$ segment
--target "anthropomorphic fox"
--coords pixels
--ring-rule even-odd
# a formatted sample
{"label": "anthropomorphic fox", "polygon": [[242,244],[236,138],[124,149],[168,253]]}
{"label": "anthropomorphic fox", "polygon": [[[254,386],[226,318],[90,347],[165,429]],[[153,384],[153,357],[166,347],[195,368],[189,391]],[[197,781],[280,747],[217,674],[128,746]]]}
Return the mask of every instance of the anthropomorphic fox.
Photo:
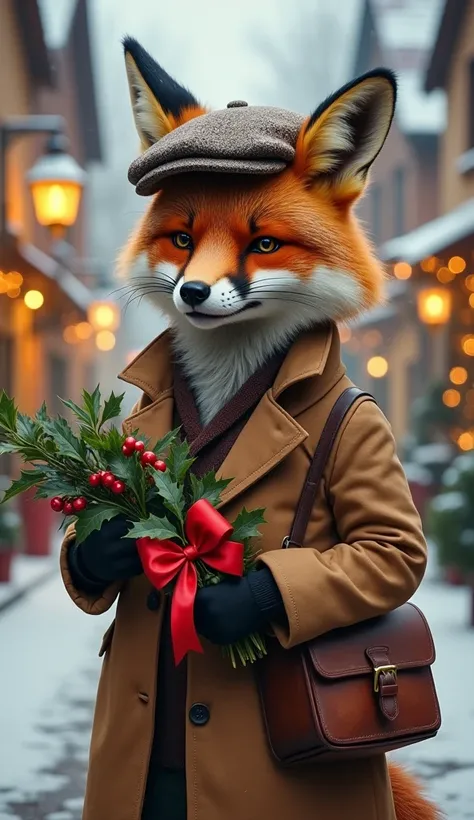
{"label": "anthropomorphic fox", "polygon": [[222,511],[230,520],[241,507],[266,509],[257,573],[198,591],[194,616],[206,650],[175,668],[170,656],[169,607],[144,578],[133,540],[123,537],[127,525],[112,521],[78,547],[69,531],[62,552],[62,569],[67,589],[78,606],[92,614],[106,611],[118,597],[117,615],[103,642],[104,661],[94,723],[84,820],[365,820],[436,820],[440,815],[408,773],[380,756],[286,770],[274,760],[267,742],[252,668],[231,669],[218,646],[270,627],[286,650],[322,634],[392,610],[410,598],[423,577],[427,549],[386,420],[373,402],[356,403],[338,436],[311,517],[304,549],[281,549],[318,439],[335,400],[350,384],[340,360],[337,325],[380,302],[383,272],[352,210],[366,185],[369,169],[384,144],[394,112],[397,82],[389,70],[374,70],[334,93],[308,118],[278,108],[252,107],[239,100],[211,113],[163,71],[133,38],[123,43],[133,110],[143,150],[128,172],[139,193],[153,198],[119,261],[134,293],[148,295],[169,318],[170,330],[157,339],[120,375],[144,391],[124,426],[155,439],[179,422],[191,445],[197,474],[213,468],[232,480],[222,496]]}

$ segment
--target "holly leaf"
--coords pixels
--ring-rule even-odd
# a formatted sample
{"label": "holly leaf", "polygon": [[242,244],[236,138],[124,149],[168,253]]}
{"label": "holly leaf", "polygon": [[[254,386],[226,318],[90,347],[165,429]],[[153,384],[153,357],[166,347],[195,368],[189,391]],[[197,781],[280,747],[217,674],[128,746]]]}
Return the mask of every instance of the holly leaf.
{"label": "holly leaf", "polygon": [[179,521],[183,522],[184,502],[184,497],[183,490],[172,478],[168,470],[165,472],[153,471],[153,478],[159,494],[163,499],[164,506],[177,517]]}
{"label": "holly leaf", "polygon": [[31,443],[36,442],[36,434],[39,432],[38,425],[33,419],[26,415],[21,413],[17,413],[17,423],[16,428],[18,436],[19,436],[27,440]]}
{"label": "holly leaf", "polygon": [[180,428],[178,427],[173,430],[169,431],[165,436],[158,440],[153,448],[153,452],[161,457],[166,454],[169,449],[175,442],[178,436]]}
{"label": "holly leaf", "polygon": [[175,482],[180,483],[183,481],[190,467],[194,463],[195,459],[189,457],[190,449],[189,444],[185,441],[176,444],[170,448],[167,459],[167,466],[171,476]]}
{"label": "holly leaf", "polygon": [[201,478],[196,478],[192,473],[190,477],[193,503],[201,499],[207,499],[213,506],[217,506],[220,502],[222,493],[230,483],[232,479],[217,479],[215,473],[212,471],[207,473]]}
{"label": "holly leaf", "polygon": [[3,389],[0,394],[0,427],[1,427],[10,432],[15,432],[16,428],[17,410],[13,399],[8,396]]}
{"label": "holly leaf", "polygon": [[10,486],[5,492],[0,502],[1,505],[13,497],[41,483],[45,478],[44,470],[36,469],[35,470],[25,471],[21,471],[20,478],[13,481]]}
{"label": "holly leaf", "polygon": [[248,511],[244,507],[235,520],[232,525],[234,530],[231,537],[232,541],[242,542],[253,537],[260,537],[260,533],[258,527],[265,523],[264,513],[264,508]]}
{"label": "holly leaf", "polygon": [[5,442],[0,442],[0,455],[17,452],[21,449],[21,445]]}
{"label": "holly leaf", "polygon": [[143,498],[145,487],[145,480],[144,469],[138,461],[136,457],[127,457],[120,453],[115,452],[107,461],[109,469],[117,478],[122,479],[138,498]]}
{"label": "holly leaf", "polygon": [[77,516],[76,525],[76,543],[80,544],[94,531],[100,529],[104,522],[111,520],[118,515],[124,513],[121,509],[115,506],[109,506],[101,504],[88,507]]}
{"label": "holly leaf", "polygon": [[80,494],[80,490],[77,485],[65,478],[57,477],[51,477],[42,482],[40,486],[38,487],[36,495],[37,498],[51,498],[57,496],[71,495]]}
{"label": "holly leaf", "polygon": [[173,525],[167,519],[161,518],[155,515],[151,514],[147,519],[139,522],[135,522],[132,527],[127,533],[125,537],[138,538],[144,537],[155,538],[161,540],[179,538],[179,534]]}
{"label": "holly leaf", "polygon": [[89,413],[74,402],[70,400],[60,398],[61,402],[69,409],[70,409],[79,421],[87,426],[90,426],[91,420]]}
{"label": "holly leaf", "polygon": [[105,422],[117,417],[120,415],[122,403],[125,393],[123,393],[117,396],[112,392],[108,399],[105,401],[100,421],[99,427],[101,427]]}
{"label": "holly leaf", "polygon": [[59,417],[55,418],[57,419],[49,420],[43,423],[43,429],[55,442],[59,451],[62,456],[71,458],[77,461],[84,461],[86,454],[84,444],[73,433],[66,419]]}
{"label": "holly leaf", "polygon": [[97,428],[99,421],[101,401],[101,396],[99,386],[98,384],[92,394],[89,393],[84,389],[82,393],[83,397],[84,408],[88,415],[90,427]]}
{"label": "holly leaf", "polygon": [[44,400],[41,406],[38,410],[35,415],[36,420],[40,422],[46,421],[48,419],[48,415],[46,403]]}

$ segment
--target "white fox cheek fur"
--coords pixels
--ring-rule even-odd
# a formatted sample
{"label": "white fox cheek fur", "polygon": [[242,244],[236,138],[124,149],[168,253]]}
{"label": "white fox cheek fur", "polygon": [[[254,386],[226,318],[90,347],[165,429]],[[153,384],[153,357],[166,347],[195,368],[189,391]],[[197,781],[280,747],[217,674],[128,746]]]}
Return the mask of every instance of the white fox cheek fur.
{"label": "white fox cheek fur", "polygon": [[[146,271],[156,283],[156,291],[150,293],[148,298],[167,316],[174,331],[174,343],[195,393],[202,422],[207,423],[222,408],[257,369],[277,350],[286,347],[299,332],[330,320],[338,321],[360,312],[365,306],[364,293],[354,276],[347,273],[318,266],[311,276],[303,280],[290,271],[261,270],[254,276],[244,298],[230,278],[220,279],[211,289],[211,294],[205,301],[205,316],[201,319],[190,316],[191,310],[180,297],[179,268],[171,263],[162,263],[153,271]],[[166,292],[159,292],[160,282]],[[177,284],[169,288],[171,280]],[[139,278],[143,282],[143,272]],[[248,305],[255,305],[243,310]]]}

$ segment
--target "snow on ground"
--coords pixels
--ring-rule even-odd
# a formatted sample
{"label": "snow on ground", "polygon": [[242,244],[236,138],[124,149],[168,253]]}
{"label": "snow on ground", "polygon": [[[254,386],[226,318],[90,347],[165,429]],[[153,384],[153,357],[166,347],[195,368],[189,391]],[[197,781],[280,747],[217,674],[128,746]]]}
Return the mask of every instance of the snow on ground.
{"label": "snow on ground", "polygon": [[[0,616],[0,820],[79,820],[83,794],[92,709],[100,666],[97,654],[102,635],[113,617],[110,612],[96,618],[86,616],[74,607],[57,576]],[[426,780],[428,792],[445,809],[447,820],[474,820],[474,703],[472,684],[474,677],[474,630],[468,630],[469,596],[467,589],[450,587],[437,583],[433,567],[414,599],[429,618],[438,653],[434,671],[443,717],[443,726],[437,738],[401,751],[395,755]]]}

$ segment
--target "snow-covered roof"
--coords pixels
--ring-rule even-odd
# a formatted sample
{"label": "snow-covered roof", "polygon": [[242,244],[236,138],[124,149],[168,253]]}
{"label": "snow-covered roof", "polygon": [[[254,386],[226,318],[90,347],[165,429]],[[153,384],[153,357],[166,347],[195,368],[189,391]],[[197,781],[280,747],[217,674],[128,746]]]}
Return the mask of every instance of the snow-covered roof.
{"label": "snow-covered roof", "polygon": [[41,16],[46,44],[51,49],[58,49],[63,47],[67,42],[72,21],[77,2],[77,0],[38,0],[38,4]]}
{"label": "snow-covered roof", "polygon": [[408,134],[421,133],[437,134],[441,132],[446,122],[446,107],[444,91],[440,90],[430,93],[424,91],[425,72],[430,53],[435,42],[445,0],[368,0],[371,4],[378,39],[387,62],[398,74],[399,88],[396,116],[402,130]]}
{"label": "snow-covered roof", "polygon": [[427,257],[437,253],[474,234],[474,198],[471,198],[456,208],[441,216],[400,237],[388,241],[381,247],[381,258],[385,261],[403,260],[411,264],[415,264]]}
{"label": "snow-covered roof", "polygon": [[431,133],[435,134],[441,131],[446,120],[446,95],[440,88],[428,94],[423,89],[424,78],[422,73],[416,70],[407,70],[399,74],[398,88],[397,113],[398,121],[403,131],[407,133]]}

